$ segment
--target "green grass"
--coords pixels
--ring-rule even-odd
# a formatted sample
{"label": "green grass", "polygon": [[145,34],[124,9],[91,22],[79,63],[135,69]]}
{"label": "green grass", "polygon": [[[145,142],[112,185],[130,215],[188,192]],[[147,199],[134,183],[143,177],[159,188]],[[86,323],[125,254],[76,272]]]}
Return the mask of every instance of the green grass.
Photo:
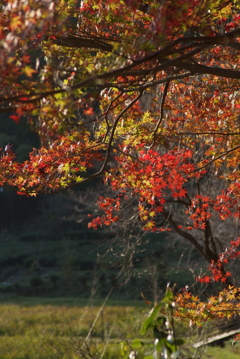
{"label": "green grass", "polygon": [[[27,302],[27,305],[19,304],[0,304],[0,359],[45,359],[82,358],[82,353],[88,350],[91,355],[97,356],[99,352],[104,350],[104,341],[111,335],[111,351],[116,352],[118,346],[118,342],[131,335],[136,336],[138,333],[144,313],[142,309],[131,306],[106,306],[100,313],[100,306],[94,306],[90,307],[86,306],[58,305],[33,305]],[[83,344],[91,328],[93,323],[98,315],[100,316],[91,332],[91,337],[88,342],[90,344],[88,348]],[[109,348],[107,348],[104,358],[107,358],[109,354]]]}
{"label": "green grass", "polygon": [[240,343],[236,343],[235,345],[232,345],[232,342],[228,342],[225,346],[225,347],[220,349],[217,347],[209,347],[208,349],[206,358],[209,359],[239,359],[240,357]]}
{"label": "green grass", "polygon": [[[120,352],[120,342],[127,339],[131,344],[131,340],[139,336],[139,329],[146,313],[145,305],[140,306],[128,305],[123,306],[116,302],[115,305],[106,305],[101,313],[101,303],[95,303],[96,305],[90,306],[82,301],[71,298],[44,299],[34,298],[12,298],[16,303],[4,303],[3,297],[0,306],[0,359],[88,359],[92,358],[97,359],[121,359]],[[225,348],[211,347],[202,358],[211,359],[235,359],[239,358],[240,348],[239,344],[232,346],[229,342]],[[91,330],[91,334],[86,342],[85,341]],[[94,321],[96,322],[93,328]]]}

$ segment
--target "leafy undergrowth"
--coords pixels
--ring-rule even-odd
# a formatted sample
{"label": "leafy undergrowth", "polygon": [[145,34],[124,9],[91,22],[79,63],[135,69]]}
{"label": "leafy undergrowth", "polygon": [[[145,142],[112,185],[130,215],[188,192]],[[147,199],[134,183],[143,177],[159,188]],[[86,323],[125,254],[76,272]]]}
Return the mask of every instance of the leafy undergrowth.
{"label": "leafy undergrowth", "polygon": [[[30,359],[87,359],[93,357],[97,359],[121,359],[120,348],[120,344],[124,339],[130,342],[134,338],[139,337],[139,330],[146,313],[146,308],[139,306],[131,306],[109,305],[104,307],[102,311],[100,306],[78,306],[72,302],[64,299],[60,302],[60,297],[56,302],[52,301],[52,304],[37,304],[37,300],[19,304],[0,304],[0,359]],[[209,359],[221,358],[235,359],[239,358],[240,348],[239,344],[232,346],[228,343],[225,349],[217,347],[211,348],[205,354],[204,358]]]}

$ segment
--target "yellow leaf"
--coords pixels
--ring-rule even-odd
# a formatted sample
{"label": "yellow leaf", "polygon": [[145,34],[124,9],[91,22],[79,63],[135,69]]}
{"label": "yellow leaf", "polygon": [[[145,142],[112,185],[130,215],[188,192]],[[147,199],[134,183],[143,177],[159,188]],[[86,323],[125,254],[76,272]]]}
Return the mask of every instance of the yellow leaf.
{"label": "yellow leaf", "polygon": [[18,16],[14,16],[16,17],[13,17],[10,23],[10,27],[11,31],[13,31],[18,27],[20,26],[22,22],[21,21],[20,17]]}
{"label": "yellow leaf", "polygon": [[149,212],[149,216],[152,217],[154,217],[156,213],[154,211],[150,211],[152,212]]}
{"label": "yellow leaf", "polygon": [[52,110],[53,109],[49,106],[44,106],[46,107],[42,107],[41,110],[42,112],[46,113]]}
{"label": "yellow leaf", "polygon": [[149,221],[144,227],[144,229],[150,230],[151,229],[155,227],[155,223],[153,221]]}
{"label": "yellow leaf", "polygon": [[32,74],[37,72],[37,71],[33,69],[29,66],[25,66],[23,69],[23,73],[28,77],[32,77]]}

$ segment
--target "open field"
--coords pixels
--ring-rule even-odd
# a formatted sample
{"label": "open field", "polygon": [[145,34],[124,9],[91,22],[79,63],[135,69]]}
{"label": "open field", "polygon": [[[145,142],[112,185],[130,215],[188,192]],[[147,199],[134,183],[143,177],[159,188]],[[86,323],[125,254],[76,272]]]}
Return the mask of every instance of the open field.
{"label": "open field", "polygon": [[[26,305],[20,304],[0,304],[0,359],[25,359],[29,358],[33,359],[70,358],[82,358],[84,352],[89,350],[88,356],[100,357],[99,351],[103,352],[106,340],[111,336],[111,351],[118,350],[118,343],[129,335],[137,335],[144,313],[142,308],[130,306],[107,306],[101,311],[99,306],[91,307],[87,306],[67,305],[57,303],[42,305],[36,304],[36,300],[31,301],[27,301]],[[83,343],[91,331],[88,341],[89,349]],[[92,326],[98,315],[99,317],[93,329]],[[108,358],[107,349],[104,358]],[[65,303],[70,302],[65,299]]]}
{"label": "open field", "polygon": [[[2,298],[0,309],[0,359],[78,359],[87,358],[118,359],[122,358],[120,354],[120,343],[127,339],[130,343],[133,338],[139,337],[139,329],[146,312],[145,304],[139,305],[120,305],[116,303],[107,304],[102,310],[100,305],[91,306],[72,299],[61,299],[40,301],[36,298],[26,300],[19,298],[15,298],[15,304],[12,297],[12,303],[5,304]],[[235,359],[239,358],[240,350],[240,344],[232,345],[228,342],[225,348],[212,347],[201,357],[210,359],[221,358]]]}

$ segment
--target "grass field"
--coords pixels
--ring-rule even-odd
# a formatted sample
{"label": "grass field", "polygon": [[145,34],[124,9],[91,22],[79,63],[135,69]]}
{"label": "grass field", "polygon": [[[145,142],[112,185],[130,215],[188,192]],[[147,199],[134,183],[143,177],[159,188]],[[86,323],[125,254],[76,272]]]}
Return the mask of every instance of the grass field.
{"label": "grass field", "polygon": [[[13,303],[16,299],[12,298],[12,304],[5,304],[3,299],[0,308],[0,359],[39,359],[82,358],[85,352],[87,358],[93,355],[97,358],[102,355],[106,341],[111,337],[111,352],[118,351],[118,343],[126,338],[130,333],[134,336],[138,335],[139,328],[144,314],[144,310],[138,306],[109,305],[104,307],[102,311],[100,306],[88,306],[73,299],[52,300],[50,305],[51,300],[41,300],[45,304],[37,304],[37,299],[35,298],[25,300],[20,298],[19,304]],[[105,354],[102,358],[107,358],[109,349],[105,347]],[[84,345],[84,343],[87,337],[89,338]],[[94,321],[96,322],[93,328]]]}
{"label": "grass field", "polygon": [[[23,298],[12,298],[12,303],[5,303],[7,298],[1,300],[0,309],[0,359],[83,359],[87,358],[100,359],[118,359],[122,358],[120,354],[120,342],[126,339],[130,342],[134,338],[139,337],[139,329],[146,312],[145,304],[131,305],[121,305],[116,302],[108,303],[101,311],[101,306],[97,305],[92,305],[71,299],[62,298],[56,300],[32,298],[27,300]],[[235,359],[239,358],[240,352],[240,344],[233,346],[229,343],[225,348],[212,347],[201,358],[216,359]]]}

